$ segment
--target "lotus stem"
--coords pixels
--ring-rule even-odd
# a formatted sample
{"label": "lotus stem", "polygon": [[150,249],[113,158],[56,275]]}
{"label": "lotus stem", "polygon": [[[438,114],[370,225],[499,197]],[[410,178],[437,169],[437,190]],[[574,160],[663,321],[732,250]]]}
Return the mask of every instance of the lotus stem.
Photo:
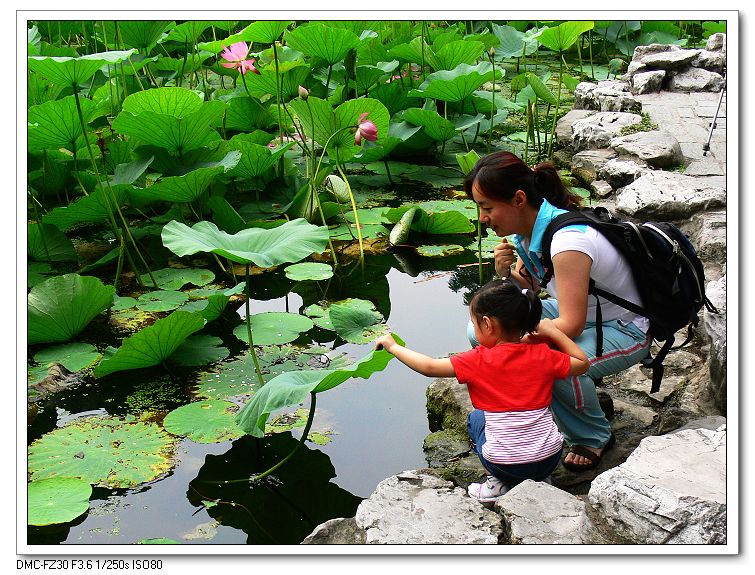
{"label": "lotus stem", "polygon": [[552,158],[553,141],[555,137],[555,131],[558,118],[563,74],[563,55],[560,51],[559,56],[560,56],[559,65],[559,80],[556,98],[556,107],[553,120],[547,155],[548,159]]}
{"label": "lotus stem", "polygon": [[316,392],[310,392],[311,398],[310,408],[307,422],[298,443],[287,456],[275,465],[266,471],[253,477],[252,480],[257,481],[267,476],[279,468],[292,458],[298,451],[306,440],[313,421],[316,405]]}
{"label": "lotus stem", "polygon": [[364,267],[364,254],[362,233],[357,210],[353,194],[349,183],[342,169],[339,161],[337,159],[336,165],[339,172],[346,185],[355,219],[357,231],[360,253],[360,261],[363,269]]}
{"label": "lotus stem", "polygon": [[252,334],[250,310],[251,291],[250,290],[250,265],[248,262],[245,267],[245,287],[246,295],[245,308],[246,318],[245,316],[248,337],[249,341],[250,351],[258,378],[262,387],[266,384],[261,372],[258,359],[255,352]]}
{"label": "lotus stem", "polygon": [[281,99],[282,99],[280,83],[279,62],[277,52],[276,42],[274,40],[272,44],[274,57],[276,80],[276,97],[278,116],[279,134],[281,145],[283,144],[283,130],[281,110]]}
{"label": "lotus stem", "polygon": [[479,280],[479,285],[482,286],[484,282],[483,275],[482,248],[482,227],[480,219],[480,209],[478,204],[477,206],[477,223],[478,245],[478,258]]}

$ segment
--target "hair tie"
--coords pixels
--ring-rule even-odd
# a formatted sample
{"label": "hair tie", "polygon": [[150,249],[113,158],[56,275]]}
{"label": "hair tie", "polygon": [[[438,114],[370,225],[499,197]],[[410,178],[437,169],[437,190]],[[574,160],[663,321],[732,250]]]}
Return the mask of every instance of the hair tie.
{"label": "hair tie", "polygon": [[527,288],[523,288],[521,291],[521,293],[526,297],[527,295],[528,288],[527,290]]}

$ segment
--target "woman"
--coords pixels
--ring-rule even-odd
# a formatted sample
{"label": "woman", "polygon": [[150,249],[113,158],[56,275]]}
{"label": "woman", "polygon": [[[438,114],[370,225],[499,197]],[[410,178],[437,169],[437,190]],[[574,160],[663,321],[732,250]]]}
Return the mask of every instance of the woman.
{"label": "woman", "polygon": [[[585,225],[575,225],[561,229],[554,234],[551,246],[553,277],[545,288],[551,297],[543,302],[543,318],[552,319],[558,328],[584,350],[590,360],[590,368],[585,375],[557,380],[554,384],[552,410],[556,421],[570,448],[564,460],[564,466],[575,471],[590,470],[599,464],[604,451],[613,445],[614,437],[599,403],[593,379],[620,372],[648,355],[647,320],[601,298],[603,354],[596,358],[595,296],[588,296],[589,282],[632,302],[641,303],[630,269],[625,260],[599,232]],[[542,235],[549,222],[559,214],[579,207],[579,198],[566,189],[553,165],[543,163],[531,169],[511,152],[496,152],[480,159],[464,182],[465,192],[479,205],[481,222],[494,230],[500,238],[514,233],[513,246],[504,238],[494,251],[496,272],[502,277],[509,277],[523,288],[537,289],[545,271],[540,259]],[[515,249],[519,256],[515,269],[511,270]],[[477,344],[471,331],[470,342]]]}

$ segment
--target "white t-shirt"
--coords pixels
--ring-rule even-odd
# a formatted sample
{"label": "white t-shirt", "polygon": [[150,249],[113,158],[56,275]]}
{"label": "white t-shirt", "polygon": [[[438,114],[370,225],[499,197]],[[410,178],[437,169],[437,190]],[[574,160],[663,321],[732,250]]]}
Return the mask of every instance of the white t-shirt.
{"label": "white t-shirt", "polygon": [[[595,282],[596,286],[631,302],[641,305],[641,300],[630,268],[626,261],[606,238],[592,227],[584,225],[574,225],[560,229],[554,234],[551,244],[551,258],[564,251],[577,251],[587,254],[592,260],[590,276]],[[632,322],[645,332],[649,329],[649,320],[600,297],[602,317],[604,321],[619,320],[625,323]],[[587,321],[595,322],[596,298],[591,294],[588,298]],[[557,278],[554,276],[546,287],[546,291],[553,297],[557,298]]]}

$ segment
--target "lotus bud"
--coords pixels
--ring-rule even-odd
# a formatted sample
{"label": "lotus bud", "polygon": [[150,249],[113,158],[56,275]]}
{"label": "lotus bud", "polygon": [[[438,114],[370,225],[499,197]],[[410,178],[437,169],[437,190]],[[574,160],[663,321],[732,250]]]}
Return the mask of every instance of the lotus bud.
{"label": "lotus bud", "polygon": [[303,100],[307,100],[309,93],[307,89],[300,85],[298,87],[298,93],[299,97]]}
{"label": "lotus bud", "polygon": [[494,47],[491,47],[488,53],[490,58],[492,59],[496,58],[495,57],[496,52]]}

